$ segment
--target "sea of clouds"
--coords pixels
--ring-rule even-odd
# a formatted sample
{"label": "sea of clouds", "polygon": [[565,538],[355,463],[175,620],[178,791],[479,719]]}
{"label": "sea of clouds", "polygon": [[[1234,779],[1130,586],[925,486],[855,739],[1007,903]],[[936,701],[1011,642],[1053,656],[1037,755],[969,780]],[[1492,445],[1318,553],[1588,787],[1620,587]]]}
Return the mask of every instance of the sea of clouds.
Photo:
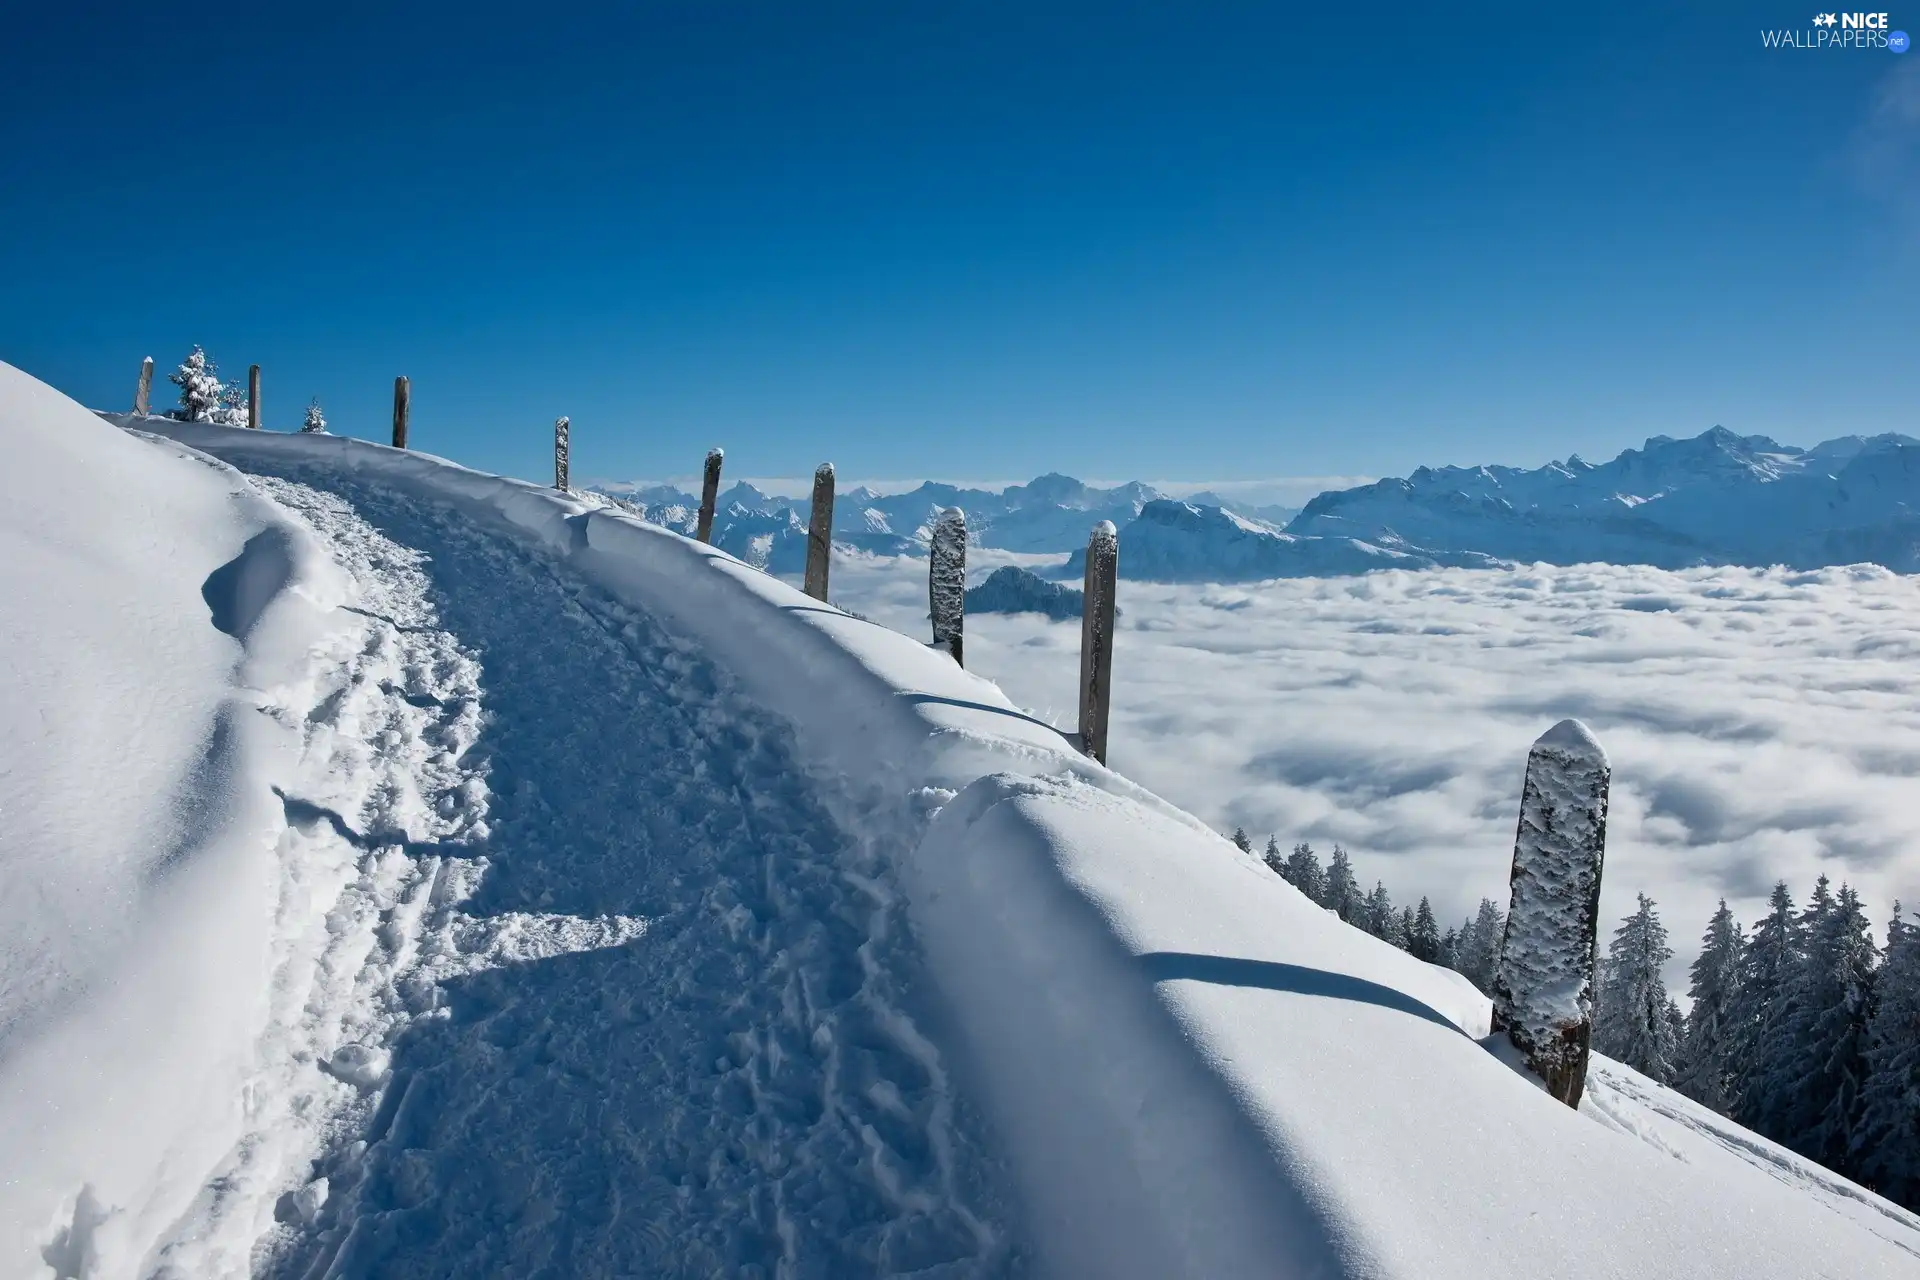
{"label": "sea of clouds", "polygon": [[[1775,878],[1785,878],[1801,902],[1820,872],[1859,888],[1881,936],[1894,897],[1920,908],[1920,583],[1869,565],[1809,571],[1586,566],[1400,572],[1219,587],[1121,582],[1110,753],[1112,766],[1221,829],[1350,850],[1364,885],[1381,878],[1402,904],[1429,895],[1444,924],[1464,918],[1483,895],[1504,903],[1521,779],[1530,742],[1561,717],[1582,718],[1610,752],[1615,772],[1602,909],[1608,933],[1643,891],[1658,901],[1677,953],[1668,977],[1680,993],[1705,920],[1723,895],[1746,923],[1758,918]],[[1075,720],[1079,624],[983,614],[967,618],[967,664],[1036,714],[1070,730]],[[835,564],[834,600],[910,635],[926,632],[925,560],[844,558]],[[973,550],[970,582],[1003,563],[1054,564],[1060,559]]]}

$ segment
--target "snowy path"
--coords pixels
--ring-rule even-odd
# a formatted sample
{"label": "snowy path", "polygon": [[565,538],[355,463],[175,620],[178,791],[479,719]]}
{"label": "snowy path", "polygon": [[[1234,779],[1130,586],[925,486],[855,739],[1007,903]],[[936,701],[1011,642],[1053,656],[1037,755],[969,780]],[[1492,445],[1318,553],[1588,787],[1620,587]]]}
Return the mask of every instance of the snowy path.
{"label": "snowy path", "polygon": [[[443,509],[292,462],[259,486],[314,528],[360,585],[366,647],[344,661],[341,688],[313,714],[313,734],[337,753],[372,752],[329,771],[345,793],[285,797],[308,872],[284,913],[328,934],[313,946],[289,946],[275,997],[306,1006],[284,1050],[327,1078],[272,1094],[288,1110],[325,1115],[308,1187],[283,1198],[254,1264],[267,1275],[1005,1275],[1025,1269],[1002,1173],[919,1023],[929,989],[885,872],[862,862],[793,765],[787,732],[686,646],[518,542],[477,530]],[[178,1274],[201,1274],[204,1258],[187,1239],[166,1252]],[[262,1136],[289,1128],[263,1116]],[[251,1167],[243,1150],[230,1182]]]}

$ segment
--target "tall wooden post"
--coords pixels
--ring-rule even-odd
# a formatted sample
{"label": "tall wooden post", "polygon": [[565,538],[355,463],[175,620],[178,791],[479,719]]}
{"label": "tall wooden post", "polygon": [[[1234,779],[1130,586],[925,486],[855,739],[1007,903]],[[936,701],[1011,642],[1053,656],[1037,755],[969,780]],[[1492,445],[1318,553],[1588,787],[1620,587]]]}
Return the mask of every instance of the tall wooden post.
{"label": "tall wooden post", "polygon": [[929,599],[934,645],[949,652],[956,662],[964,666],[963,649],[966,543],[966,523],[963,510],[954,506],[943,511],[935,522],[930,540]]}
{"label": "tall wooden post", "polygon": [[561,492],[570,492],[569,473],[570,449],[570,418],[565,415],[556,419],[554,427],[554,454],[555,476],[554,487]]}
{"label": "tall wooden post", "polygon": [[151,413],[150,397],[154,366],[153,358],[149,356],[143,359],[132,412],[137,415],[146,416]]}
{"label": "tall wooden post", "polygon": [[261,367],[257,364],[252,364],[249,371],[248,412],[248,428],[257,430],[261,428],[262,414],[260,395],[261,391]]}
{"label": "tall wooden post", "polygon": [[710,450],[705,460],[701,498],[697,522],[696,537],[701,543],[710,543],[724,455],[723,449],[717,447]]}
{"label": "tall wooden post", "polygon": [[1079,710],[1080,739],[1083,752],[1102,764],[1106,763],[1109,719],[1117,563],[1117,531],[1111,521],[1102,521],[1092,529],[1087,548],[1085,574]]}
{"label": "tall wooden post", "polygon": [[804,584],[805,594],[823,602],[828,601],[832,521],[835,481],[835,467],[830,462],[821,464],[816,471],[812,496]]}
{"label": "tall wooden post", "polygon": [[1610,763],[1604,750],[1580,721],[1571,719],[1555,724],[1532,745],[1526,769],[1511,874],[1511,903],[1493,989],[1493,1030],[1503,1031],[1552,1096],[1576,1109],[1583,1093],[1591,1038],[1598,937],[1598,917],[1610,783]]}
{"label": "tall wooden post", "polygon": [[410,379],[404,375],[395,378],[392,443],[394,448],[405,450],[408,446],[408,435],[410,411]]}

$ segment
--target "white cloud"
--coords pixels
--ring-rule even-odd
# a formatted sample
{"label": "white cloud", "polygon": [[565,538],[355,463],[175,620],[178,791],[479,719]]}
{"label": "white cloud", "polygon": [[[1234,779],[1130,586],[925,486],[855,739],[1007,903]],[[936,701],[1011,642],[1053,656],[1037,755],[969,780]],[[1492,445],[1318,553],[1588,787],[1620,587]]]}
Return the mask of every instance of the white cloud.
{"label": "white cloud", "polygon": [[[1363,880],[1383,879],[1402,901],[1429,895],[1444,919],[1460,920],[1483,894],[1504,902],[1522,770],[1531,740],[1563,716],[1582,717],[1611,752],[1615,773],[1603,907],[1609,930],[1642,890],[1657,898],[1679,954],[1668,977],[1679,984],[1716,899],[1724,894],[1744,921],[1756,919],[1774,878],[1785,877],[1800,901],[1821,871],[1860,888],[1878,928],[1894,896],[1920,906],[1920,581],[1868,567],[1802,573],[1723,568],[1682,571],[1594,565],[1497,571],[1382,572],[1360,578],[1284,581],[1233,588],[1121,583],[1111,753],[1115,767],[1218,827],[1350,848]],[[968,619],[968,663],[1023,705],[1069,729],[1075,716],[1078,624],[984,615]],[[909,634],[925,629],[924,562],[851,561],[835,567],[835,598]],[[975,577],[1010,558],[976,551]]]}

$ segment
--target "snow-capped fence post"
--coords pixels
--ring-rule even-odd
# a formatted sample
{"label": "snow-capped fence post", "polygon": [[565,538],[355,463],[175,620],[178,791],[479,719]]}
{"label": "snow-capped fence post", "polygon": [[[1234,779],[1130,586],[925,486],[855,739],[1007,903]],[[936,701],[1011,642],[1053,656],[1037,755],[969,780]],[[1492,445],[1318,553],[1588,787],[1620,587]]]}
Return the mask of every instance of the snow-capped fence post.
{"label": "snow-capped fence post", "polygon": [[1576,1109],[1583,1093],[1592,1031],[1599,906],[1611,765],[1603,748],[1579,720],[1567,719],[1553,726],[1533,744],[1527,763],[1511,873],[1511,902],[1493,987],[1493,1030],[1505,1034],[1552,1096]]}
{"label": "snow-capped fence post", "polygon": [[697,540],[703,543],[710,543],[724,455],[723,449],[717,447],[710,450],[705,459],[702,491],[696,533]]}
{"label": "snow-capped fence post", "polygon": [[1111,683],[1111,673],[1117,567],[1117,533],[1112,521],[1101,521],[1092,531],[1087,545],[1079,695],[1079,723],[1080,745],[1083,752],[1102,764],[1106,763]]}
{"label": "snow-capped fence post", "polygon": [[554,430],[554,441],[555,489],[564,492],[570,491],[569,463],[570,459],[570,417],[562,416],[555,419]]}
{"label": "snow-capped fence post", "polygon": [[804,584],[805,594],[823,602],[828,600],[831,547],[832,514],[834,498],[835,472],[833,464],[829,462],[820,464],[816,471],[812,496]]}
{"label": "snow-capped fence post", "polygon": [[410,379],[405,376],[398,376],[395,380],[393,410],[392,444],[394,448],[405,450],[408,446],[408,434],[410,410]]}
{"label": "snow-capped fence post", "polygon": [[934,646],[949,652],[957,664],[964,666],[963,649],[966,543],[966,520],[962,508],[952,507],[941,512],[935,522],[930,539],[929,597]]}
{"label": "snow-capped fence post", "polygon": [[252,364],[249,369],[248,394],[248,428],[256,430],[260,429],[262,416],[260,395],[261,375],[261,367],[257,364]]}
{"label": "snow-capped fence post", "polygon": [[142,366],[133,407],[134,414],[144,416],[150,415],[150,401],[154,364],[153,358],[150,356],[143,359]]}

